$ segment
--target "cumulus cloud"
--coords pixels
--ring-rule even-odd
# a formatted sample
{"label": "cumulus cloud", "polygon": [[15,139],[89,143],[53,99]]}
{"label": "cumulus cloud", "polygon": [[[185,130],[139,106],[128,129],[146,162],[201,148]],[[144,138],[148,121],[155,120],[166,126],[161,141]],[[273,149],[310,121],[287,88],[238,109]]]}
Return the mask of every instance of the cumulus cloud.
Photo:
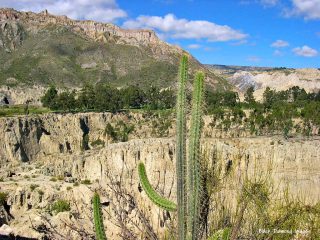
{"label": "cumulus cloud", "polygon": [[306,19],[320,19],[320,1],[318,0],[292,0],[292,7],[291,9],[287,9],[285,10],[285,14],[287,17],[294,16],[302,16]]}
{"label": "cumulus cloud", "polygon": [[282,40],[278,40],[274,42],[271,44],[271,47],[277,48],[281,48],[289,46],[289,43],[286,41]]}
{"label": "cumulus cloud", "polygon": [[299,47],[295,48],[292,50],[296,55],[306,57],[314,57],[318,55],[318,51],[314,49],[311,48],[311,47],[304,45],[303,47]]}
{"label": "cumulus cloud", "polygon": [[247,37],[247,35],[226,25],[219,25],[212,22],[206,21],[196,21],[184,19],[178,19],[174,14],[168,14],[164,17],[156,16],[140,16],[133,20],[129,20],[123,23],[123,27],[128,28],[145,28],[152,29],[164,35],[168,38],[181,39],[205,39],[209,41],[218,42],[233,40],[238,40],[243,39]]}
{"label": "cumulus cloud", "polygon": [[115,0],[22,0],[18,1],[4,0],[0,0],[0,5],[3,7],[10,7],[14,8],[18,10],[39,12],[47,9],[51,13],[57,15],[65,15],[71,18],[76,19],[80,19],[93,20],[105,22],[112,22],[117,19],[126,17],[127,13],[123,10],[119,8]]}

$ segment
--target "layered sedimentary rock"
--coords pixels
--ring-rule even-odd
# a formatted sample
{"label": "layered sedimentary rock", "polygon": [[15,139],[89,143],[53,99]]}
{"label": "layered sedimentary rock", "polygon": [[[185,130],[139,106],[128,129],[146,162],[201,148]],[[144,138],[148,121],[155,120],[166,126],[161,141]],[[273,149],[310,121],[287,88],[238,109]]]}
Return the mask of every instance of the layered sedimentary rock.
{"label": "layered sedimentary rock", "polygon": [[[152,185],[163,195],[175,201],[175,140],[171,137],[175,130],[171,128],[169,138],[153,138],[150,129],[142,115],[114,115],[107,113],[87,113],[83,114],[50,114],[39,117],[0,118],[1,133],[0,158],[1,167],[0,174],[4,181],[0,183],[0,191],[9,193],[7,203],[9,212],[4,212],[1,216],[13,215],[8,224],[17,234],[37,238],[44,234],[32,228],[40,229],[49,226],[42,215],[60,232],[69,236],[73,239],[81,239],[78,233],[67,226],[71,225],[84,230],[93,235],[91,197],[95,191],[99,191],[102,197],[105,221],[108,236],[113,239],[120,239],[123,232],[117,221],[120,213],[122,222],[137,234],[137,238],[143,237],[136,226],[141,228],[145,227],[142,215],[147,219],[157,235],[164,234],[173,217],[154,206],[149,200],[139,184],[137,166],[139,160],[144,162]],[[235,210],[236,196],[247,176],[253,179],[261,176],[273,181],[276,187],[275,191],[280,193],[287,186],[291,195],[304,196],[307,203],[312,204],[320,199],[320,165],[320,139],[316,137],[304,139],[296,138],[286,140],[281,137],[257,137],[217,138],[209,137],[207,131],[207,136],[203,139],[202,148],[210,167],[221,167],[221,177],[230,172],[220,193],[221,198]],[[120,120],[129,121],[136,123],[137,129],[129,142],[119,143],[111,143],[110,139],[104,135],[104,128],[107,123],[113,124]],[[71,211],[51,216],[44,212],[58,199],[67,200],[71,205]],[[130,198],[128,202],[118,196],[114,188],[123,190]],[[98,138],[106,145],[95,148],[90,144]],[[74,182],[79,182],[90,179],[91,185],[74,186]],[[89,148],[83,149],[84,135],[89,135]],[[218,206],[208,217],[213,218],[218,210]],[[83,218],[77,219],[79,212]],[[206,125],[204,130],[208,131]]]}

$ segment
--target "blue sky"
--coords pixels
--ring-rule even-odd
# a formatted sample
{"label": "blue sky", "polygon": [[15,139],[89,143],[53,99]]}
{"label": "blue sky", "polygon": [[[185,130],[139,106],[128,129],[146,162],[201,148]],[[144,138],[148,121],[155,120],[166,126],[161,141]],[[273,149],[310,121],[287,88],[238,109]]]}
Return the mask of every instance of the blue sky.
{"label": "blue sky", "polygon": [[172,44],[176,44],[187,50],[203,63],[234,65],[245,65],[287,67],[320,67],[320,0],[222,0],[218,1],[200,0],[87,0],[23,0],[19,1],[5,0],[0,0],[0,7],[13,7],[19,10],[29,10],[37,12],[47,8],[53,14],[65,15],[77,19],[91,19],[104,22],[112,22],[124,28],[147,28],[155,30],[161,38]]}

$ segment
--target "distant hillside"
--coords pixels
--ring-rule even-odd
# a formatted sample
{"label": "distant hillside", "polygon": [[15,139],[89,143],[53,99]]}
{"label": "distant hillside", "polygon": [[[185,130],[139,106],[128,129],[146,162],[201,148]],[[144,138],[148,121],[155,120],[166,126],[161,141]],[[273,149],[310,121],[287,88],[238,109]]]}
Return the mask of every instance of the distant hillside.
{"label": "distant hillside", "polygon": [[320,69],[304,69],[282,68],[257,67],[237,66],[213,65],[206,65],[212,72],[216,74],[221,76],[229,81],[240,93],[244,93],[250,86],[254,86],[256,91],[255,94],[258,99],[262,99],[262,95],[266,87],[269,87],[278,90],[285,90],[289,88],[294,86],[298,86],[305,89],[306,91],[311,92],[320,91]]}
{"label": "distant hillside", "polygon": [[[112,24],[107,24],[90,21],[80,21],[72,20],[64,16],[54,16],[45,11],[37,14],[30,12],[19,12],[12,9],[0,9],[0,86],[46,86],[52,84],[62,87],[81,87],[84,82],[90,82],[94,83],[105,82],[115,86],[121,86],[129,84],[138,84],[142,86],[156,85],[162,87],[167,87],[175,84],[179,58],[185,51],[178,47],[170,45],[160,40],[153,31],[145,30],[124,30]],[[204,70],[207,74],[207,84],[218,89],[228,88],[228,82],[209,71],[190,55],[192,73],[197,70]]]}

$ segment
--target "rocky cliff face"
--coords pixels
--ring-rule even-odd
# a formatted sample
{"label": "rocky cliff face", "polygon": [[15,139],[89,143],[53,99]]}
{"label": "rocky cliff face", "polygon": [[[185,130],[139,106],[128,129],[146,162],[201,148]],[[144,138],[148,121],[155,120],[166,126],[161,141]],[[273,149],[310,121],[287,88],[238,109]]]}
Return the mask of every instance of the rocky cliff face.
{"label": "rocky cliff face", "polygon": [[3,22],[10,22],[17,23],[21,22],[27,25],[28,29],[34,33],[51,24],[71,27],[72,31],[83,34],[88,37],[96,41],[106,42],[110,39],[127,44],[139,46],[140,44],[145,46],[159,44],[157,45],[168,46],[164,50],[170,51],[175,51],[182,54],[182,49],[173,46],[169,47],[165,42],[160,41],[154,32],[150,30],[128,30],[122,29],[115,25],[108,23],[106,24],[93,21],[78,21],[70,19],[65,16],[57,16],[49,14],[46,10],[38,14],[31,12],[20,12],[13,9],[0,9],[0,20]]}
{"label": "rocky cliff face", "polygon": [[[118,224],[119,219],[136,234],[136,238],[143,238],[139,229],[153,226],[152,231],[159,235],[164,234],[173,217],[153,206],[140,187],[137,172],[138,161],[144,161],[151,182],[161,194],[175,200],[175,144],[173,138],[152,138],[151,127],[147,125],[142,115],[119,115],[92,113],[85,114],[47,115],[37,117],[0,118],[1,133],[0,160],[1,167],[0,174],[4,179],[0,184],[0,191],[8,192],[8,209],[13,218],[7,222],[15,233],[37,238],[44,234],[34,229],[42,229],[54,226],[56,230],[72,239],[83,239],[80,233],[69,227],[71,225],[93,235],[91,198],[95,190],[101,191],[105,220],[108,236],[113,239],[121,239],[124,233],[124,227]],[[305,197],[305,201],[310,204],[317,202],[320,196],[319,182],[320,176],[319,162],[320,158],[320,139],[316,137],[305,139],[294,139],[285,140],[280,137],[260,137],[214,138],[208,134],[213,131],[205,126],[206,136],[203,140],[203,149],[210,163],[208,167],[220,166],[223,176],[227,170],[231,172],[218,196],[236,211],[236,197],[241,185],[247,176],[251,178],[264,176],[272,180],[277,187],[276,192],[282,192],[278,189],[289,187],[290,194]],[[104,133],[105,124],[129,119],[136,124],[136,132],[128,143],[112,143]],[[57,199],[65,199],[71,203],[71,211],[57,214],[52,216],[44,213],[44,209],[49,208]],[[82,149],[85,133],[89,136],[89,150]],[[74,186],[73,182],[79,182],[86,179],[91,181],[91,185]],[[98,139],[105,141],[105,146],[94,147],[92,142]],[[208,215],[213,219],[219,207]],[[126,199],[118,195],[119,191],[125,193]],[[174,133],[174,129],[170,129],[169,136]],[[82,218],[76,218],[80,214]]]}
{"label": "rocky cliff face", "polygon": [[255,89],[255,96],[258,100],[262,99],[264,90],[269,87],[278,91],[282,90],[286,90],[294,86],[300,86],[298,87],[303,88],[308,92],[316,92],[320,90],[320,69],[300,69],[278,68],[241,67],[235,66],[230,66],[208,65],[209,68],[217,74],[224,76],[240,93],[244,93],[252,85]]}

